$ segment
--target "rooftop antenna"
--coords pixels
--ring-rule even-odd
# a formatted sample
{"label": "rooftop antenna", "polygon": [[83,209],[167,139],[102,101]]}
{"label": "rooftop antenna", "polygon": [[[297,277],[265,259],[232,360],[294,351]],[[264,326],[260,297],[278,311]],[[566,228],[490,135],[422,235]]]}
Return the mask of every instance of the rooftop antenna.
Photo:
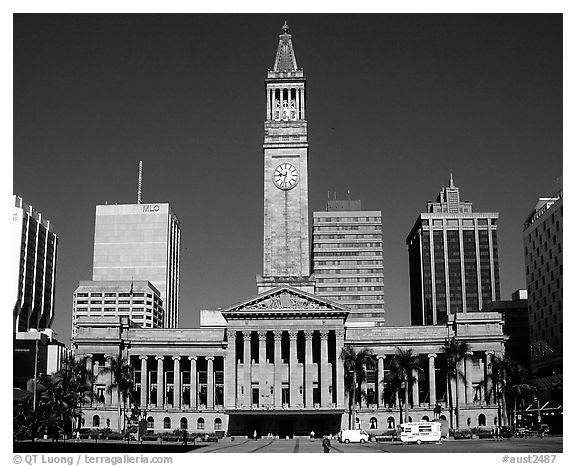
{"label": "rooftop antenna", "polygon": [[139,160],[139,165],[138,184],[137,203],[140,204],[142,203],[142,197],[141,199],[142,189],[141,191],[142,185],[142,172],[143,162]]}

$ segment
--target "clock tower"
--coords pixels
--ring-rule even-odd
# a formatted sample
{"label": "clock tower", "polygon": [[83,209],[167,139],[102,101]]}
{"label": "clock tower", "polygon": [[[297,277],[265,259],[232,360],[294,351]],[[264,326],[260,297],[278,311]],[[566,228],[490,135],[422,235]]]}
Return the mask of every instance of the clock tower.
{"label": "clock tower", "polygon": [[289,29],[285,22],[282,30],[273,69],[268,71],[266,81],[266,120],[264,126],[264,235],[263,276],[258,278],[258,292],[261,293],[277,286],[288,285],[313,293],[314,283],[310,276],[310,257],[308,211],[308,188],[307,165],[308,150],[306,108],[306,80],[302,69],[298,68]]}

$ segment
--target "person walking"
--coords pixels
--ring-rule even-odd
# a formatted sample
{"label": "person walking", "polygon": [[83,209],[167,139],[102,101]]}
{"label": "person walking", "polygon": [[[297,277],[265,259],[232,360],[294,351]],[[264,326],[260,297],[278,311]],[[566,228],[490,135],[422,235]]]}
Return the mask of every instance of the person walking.
{"label": "person walking", "polygon": [[257,431],[255,428],[253,435],[253,439],[256,440],[257,440]]}
{"label": "person walking", "polygon": [[324,437],[322,444],[324,452],[325,453],[329,453],[331,448],[331,443],[328,437]]}
{"label": "person walking", "polygon": [[187,446],[188,440],[187,434],[187,430],[185,428],[182,432],[182,444],[185,446]]}
{"label": "person walking", "polygon": [[315,433],[312,429],[309,435],[310,440],[312,440],[314,438],[315,434]]}

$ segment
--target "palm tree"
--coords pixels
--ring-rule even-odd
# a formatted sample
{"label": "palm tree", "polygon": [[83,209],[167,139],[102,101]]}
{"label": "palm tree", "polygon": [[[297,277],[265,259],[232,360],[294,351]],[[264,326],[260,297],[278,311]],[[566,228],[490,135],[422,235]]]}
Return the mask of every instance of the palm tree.
{"label": "palm tree", "polygon": [[[496,395],[498,404],[499,412],[501,411],[503,416],[503,424],[508,424],[508,419],[512,418],[512,423],[515,428],[516,424],[516,417],[518,406],[522,407],[534,398],[534,395],[538,392],[537,388],[527,383],[529,378],[529,372],[520,364],[506,355],[504,357],[496,356],[493,357],[492,368],[493,378],[495,382],[494,391]],[[510,410],[508,402],[511,401],[512,409]],[[499,423],[502,424],[502,419],[499,419]]]}
{"label": "palm tree", "polygon": [[[392,383],[399,395],[398,397],[400,405],[400,423],[407,422],[408,418],[408,412],[409,390],[416,379],[413,373],[418,373],[422,371],[421,360],[419,355],[415,355],[411,349],[405,349],[397,348],[396,352],[391,361],[390,370],[387,377],[380,383]],[[404,405],[404,415],[402,415],[402,405]],[[400,389],[403,389],[403,394],[400,396]]]}
{"label": "palm tree", "polygon": [[[118,430],[124,432],[125,428],[126,416],[127,409],[126,408],[128,402],[135,404],[134,389],[134,368],[130,365],[129,360],[121,357],[116,358],[111,358],[110,365],[105,367],[102,371],[103,374],[110,373],[113,379],[107,389],[110,394],[115,388],[118,395]],[[123,410],[124,416],[120,410]],[[120,403],[122,400],[122,406]]]}
{"label": "palm tree", "polygon": [[[459,422],[458,418],[459,410],[458,387],[458,378],[462,378],[462,375],[458,369],[460,364],[467,356],[470,351],[470,347],[468,343],[454,338],[447,339],[442,347],[443,352],[446,357],[447,364],[447,368],[446,372],[448,389],[448,397],[450,416],[450,428],[454,428],[454,418],[453,413],[455,414],[456,424],[456,429],[459,429]],[[452,387],[451,380],[455,380],[455,405],[453,402]]]}
{"label": "palm tree", "polygon": [[352,429],[352,425],[356,426],[356,401],[363,395],[358,389],[366,378],[366,364],[373,361],[374,357],[371,349],[365,348],[357,352],[351,345],[345,345],[342,350],[340,357],[344,362],[345,376],[345,390],[349,395],[349,428]]}

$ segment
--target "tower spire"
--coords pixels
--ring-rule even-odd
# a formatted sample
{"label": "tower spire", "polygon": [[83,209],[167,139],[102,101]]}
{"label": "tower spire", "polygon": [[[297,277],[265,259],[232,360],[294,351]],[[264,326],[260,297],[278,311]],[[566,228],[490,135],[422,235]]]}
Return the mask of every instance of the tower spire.
{"label": "tower spire", "polygon": [[449,185],[452,189],[454,186],[453,177],[452,170],[450,173],[450,185]]}
{"label": "tower spire", "polygon": [[282,28],[283,33],[279,37],[279,44],[273,69],[274,72],[292,72],[298,70],[294,51],[291,39],[292,36],[289,33],[289,27],[286,20]]}

